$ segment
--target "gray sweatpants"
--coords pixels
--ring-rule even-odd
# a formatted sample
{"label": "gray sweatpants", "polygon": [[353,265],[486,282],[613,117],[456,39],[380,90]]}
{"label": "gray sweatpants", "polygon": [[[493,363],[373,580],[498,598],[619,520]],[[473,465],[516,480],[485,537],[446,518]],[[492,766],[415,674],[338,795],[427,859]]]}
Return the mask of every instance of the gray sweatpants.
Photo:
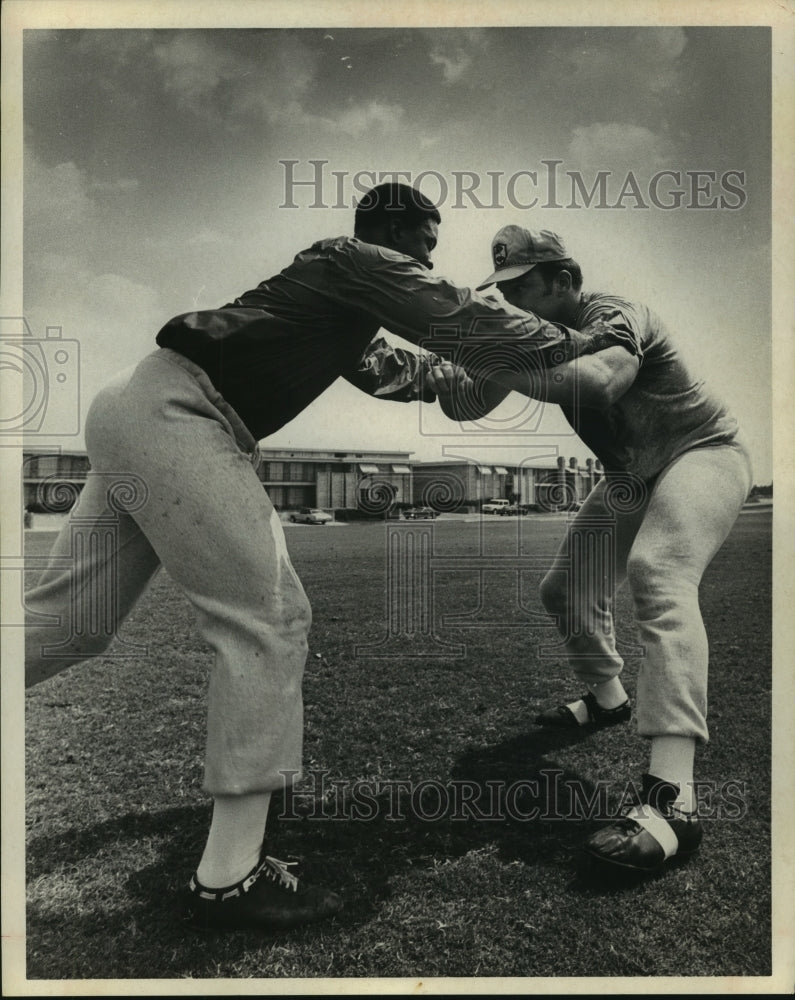
{"label": "gray sweatpants", "polygon": [[733,527],[751,485],[751,468],[747,448],[739,439],[731,444],[693,449],[676,458],[653,482],[633,491],[632,484],[599,482],[571,523],[551,569],[540,586],[545,609],[556,616],[569,663],[580,682],[596,685],[620,674],[624,662],[617,649],[612,611],[615,592],[625,581],[630,586],[639,638],[643,649],[637,688],[636,706],[639,734],[647,736],[678,735],[707,741],[708,641],[699,605],[699,587],[703,573]]}
{"label": "gray sweatpants", "polygon": [[[101,655],[161,564],[196,609],[199,632],[215,653],[209,684],[204,789],[212,795],[265,791],[283,787],[282,771],[300,773],[303,735],[302,679],[311,617],[310,605],[289,558],[280,521],[254,469],[255,441],[200,368],[170,349],[159,349],[109,383],[94,399],[86,419],[86,445],[92,469],[80,498],[54,544],[49,565],[35,588],[26,595],[26,684],[34,684],[90,656]],[[112,608],[112,628],[93,613],[99,595],[105,618]]]}

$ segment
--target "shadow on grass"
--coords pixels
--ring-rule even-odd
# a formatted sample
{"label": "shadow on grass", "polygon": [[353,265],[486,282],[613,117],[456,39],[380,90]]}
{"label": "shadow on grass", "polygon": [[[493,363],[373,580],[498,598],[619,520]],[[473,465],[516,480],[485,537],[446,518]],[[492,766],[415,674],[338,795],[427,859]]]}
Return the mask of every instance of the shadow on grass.
{"label": "shadow on grass", "polygon": [[[447,781],[335,783],[331,794],[274,796],[269,820],[268,849],[274,856],[299,859],[302,876],[340,891],[346,909],[334,921],[290,933],[292,943],[309,942],[317,935],[339,933],[368,922],[392,894],[392,882],[417,870],[456,860],[487,846],[494,847],[503,861],[550,869],[543,877],[566,883],[575,875],[571,860],[586,835],[587,822],[577,818],[572,788],[590,790],[580,777],[554,764],[554,751],[584,738],[582,734],[543,732],[469,750],[456,763]],[[206,940],[182,926],[179,895],[201,853],[210,815],[209,807],[184,806],[153,813],[131,813],[82,829],[32,838],[27,850],[28,884],[79,870],[96,858],[91,887],[68,914],[53,912],[48,905],[29,906],[29,976],[87,978],[141,975],[167,977],[212,975],[221,955],[228,961],[271,945],[279,936],[239,933],[228,935],[208,952]],[[119,876],[119,859],[129,873],[137,850],[156,860],[130,874]],[[85,947],[87,939],[103,944],[94,954]],[[57,955],[45,945],[57,938]]]}

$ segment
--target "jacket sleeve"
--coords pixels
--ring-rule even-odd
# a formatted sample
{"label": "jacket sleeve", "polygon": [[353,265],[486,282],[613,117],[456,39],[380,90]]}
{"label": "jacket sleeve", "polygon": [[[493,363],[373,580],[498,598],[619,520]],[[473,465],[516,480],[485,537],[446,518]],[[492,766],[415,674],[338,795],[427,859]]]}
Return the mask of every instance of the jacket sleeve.
{"label": "jacket sleeve", "polygon": [[386,329],[427,350],[466,368],[469,372],[486,374],[497,364],[515,367],[551,367],[597,349],[588,334],[543,320],[536,316],[431,275],[427,269],[411,258],[381,247],[352,240],[338,250],[338,280],[333,293],[349,305],[353,304]]}
{"label": "jacket sleeve", "polygon": [[419,400],[430,402],[435,400],[435,394],[424,387],[425,376],[432,365],[438,363],[439,358],[434,355],[418,354],[391,345],[382,336],[369,343],[356,370],[344,376],[350,383],[371,396],[392,401],[407,402]]}

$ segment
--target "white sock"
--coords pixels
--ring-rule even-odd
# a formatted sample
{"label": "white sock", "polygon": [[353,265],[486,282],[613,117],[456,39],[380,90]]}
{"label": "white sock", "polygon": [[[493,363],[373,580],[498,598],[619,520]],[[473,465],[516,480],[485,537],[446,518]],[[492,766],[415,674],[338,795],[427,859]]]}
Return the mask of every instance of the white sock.
{"label": "white sock", "polygon": [[197,870],[198,881],[207,888],[214,889],[229,886],[244,879],[258,862],[263,842],[271,792],[243,795],[223,795],[214,798],[212,819],[207,842]]}
{"label": "white sock", "polygon": [[695,738],[680,736],[658,736],[651,739],[651,754],[648,772],[655,777],[678,785],[680,790],[674,806],[685,812],[695,812],[697,804],[693,787],[694,761],[696,742]]}
{"label": "white sock", "polygon": [[614,676],[608,680],[597,684],[588,684],[589,689],[594,695],[600,707],[608,710],[619,707],[627,700],[627,694],[618,676]]}

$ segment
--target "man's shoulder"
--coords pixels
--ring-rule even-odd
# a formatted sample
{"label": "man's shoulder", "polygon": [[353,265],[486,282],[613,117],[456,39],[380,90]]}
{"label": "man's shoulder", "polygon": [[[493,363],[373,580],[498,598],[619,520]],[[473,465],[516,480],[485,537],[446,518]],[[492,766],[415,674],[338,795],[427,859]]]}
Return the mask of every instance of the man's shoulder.
{"label": "man's shoulder", "polygon": [[331,256],[336,252],[345,251],[348,243],[352,241],[352,237],[342,236],[338,236],[317,240],[308,247],[296,254],[293,263],[299,264]]}
{"label": "man's shoulder", "polygon": [[583,293],[576,321],[577,327],[581,329],[597,321],[613,324],[628,325],[640,335],[647,335],[658,323],[656,316],[645,303],[608,292],[596,291]]}
{"label": "man's shoulder", "polygon": [[297,255],[296,261],[303,259],[327,258],[342,261],[348,259],[365,261],[370,260],[375,261],[415,262],[398,252],[378,245],[365,242],[354,236],[338,236],[318,240],[307,249]]}
{"label": "man's shoulder", "polygon": [[637,311],[646,310],[646,305],[636,300],[630,299],[612,292],[598,291],[589,291],[582,294],[580,306],[580,313],[599,311],[619,310]]}

